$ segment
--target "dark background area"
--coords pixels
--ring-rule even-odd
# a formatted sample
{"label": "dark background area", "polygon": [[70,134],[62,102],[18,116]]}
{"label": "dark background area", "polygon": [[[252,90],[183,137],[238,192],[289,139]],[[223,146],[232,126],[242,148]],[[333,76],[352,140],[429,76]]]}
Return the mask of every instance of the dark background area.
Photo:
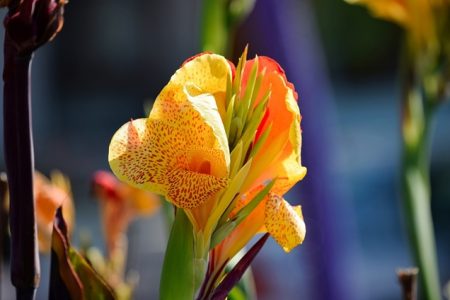
{"label": "dark background area", "polygon": [[[290,202],[302,204],[308,233],[304,245],[287,255],[271,239],[255,263],[254,270],[261,299],[326,299],[323,289],[340,290],[333,299],[400,299],[400,292],[395,273],[397,268],[412,265],[401,212],[399,180],[400,152],[399,54],[402,42],[402,32],[398,26],[372,18],[364,8],[351,6],[340,0],[282,0],[259,0],[254,11],[239,29],[235,46],[236,57],[249,42],[251,53],[274,56],[279,62],[284,61],[288,79],[294,82],[300,96],[299,105],[303,115],[303,163],[309,168],[307,177],[286,197]],[[89,232],[95,245],[103,246],[97,204],[90,194],[90,175],[98,169],[109,169],[107,160],[108,144],[115,131],[128,120],[145,116],[144,106],[152,101],[184,60],[200,51],[200,1],[93,0],[89,2],[72,1],[66,6],[64,30],[54,41],[37,52],[33,65],[33,115],[36,167],[47,175],[51,169],[59,169],[71,177],[77,212],[77,229],[75,245],[81,232]],[[431,162],[432,204],[439,254],[442,283],[450,280],[450,154],[450,109],[447,103],[437,114]],[[136,299],[156,299],[165,238],[162,216],[158,215],[152,218],[138,221],[131,226],[129,267],[141,274]],[[38,298],[46,300],[48,257],[43,256],[43,277]],[[2,294],[8,300],[8,276],[4,275]],[[315,176],[315,169],[321,169],[327,176]],[[324,285],[323,273],[328,274],[328,285]],[[296,41],[291,48],[286,40]],[[272,29],[281,35],[272,36]]]}

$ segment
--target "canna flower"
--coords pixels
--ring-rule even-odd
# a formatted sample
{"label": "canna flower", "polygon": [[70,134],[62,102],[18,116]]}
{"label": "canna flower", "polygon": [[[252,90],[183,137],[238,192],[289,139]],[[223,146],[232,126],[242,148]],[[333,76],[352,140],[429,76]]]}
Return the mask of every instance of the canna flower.
{"label": "canna flower", "polygon": [[50,180],[42,174],[36,171],[34,181],[34,193],[36,209],[36,218],[38,233],[39,250],[45,253],[49,252],[51,248],[51,239],[54,219],[57,209],[62,206],[63,215],[67,225],[69,236],[74,228],[74,206],[69,179],[61,173],[57,171],[52,172]]}
{"label": "canna flower", "polygon": [[160,200],[158,196],[152,193],[132,187],[117,180],[111,173],[103,171],[99,171],[94,174],[92,181],[93,192],[100,201],[103,225],[103,229],[105,234],[107,248],[110,256],[114,256],[115,251],[120,248],[122,244],[122,239],[125,234],[129,224],[132,220],[140,216],[152,215],[160,208]]}
{"label": "canna flower", "polygon": [[[259,57],[246,61],[246,49],[237,67],[219,55],[203,53],[187,60],[173,76],[157,98],[148,118],[130,121],[121,127],[112,138],[109,151],[110,167],[118,178],[134,186],[160,194],[177,207],[184,210],[192,223],[196,242],[211,250],[208,271],[211,278],[219,279],[226,263],[235,255],[258,233],[268,232],[287,253],[303,242],[306,231],[300,206],[292,207],[283,197],[288,190],[305,176],[306,170],[301,163],[301,117],[297,102],[297,94],[292,84],[287,81],[284,71],[275,61],[267,57]],[[215,285],[219,282],[204,282]]]}
{"label": "canna flower", "polygon": [[64,0],[5,0],[1,0],[0,6],[9,6],[9,11],[5,19],[4,25],[6,30],[7,39],[9,39],[19,54],[29,54],[44,44],[52,40],[62,29],[64,20],[63,16],[64,12],[64,6],[67,2]]}

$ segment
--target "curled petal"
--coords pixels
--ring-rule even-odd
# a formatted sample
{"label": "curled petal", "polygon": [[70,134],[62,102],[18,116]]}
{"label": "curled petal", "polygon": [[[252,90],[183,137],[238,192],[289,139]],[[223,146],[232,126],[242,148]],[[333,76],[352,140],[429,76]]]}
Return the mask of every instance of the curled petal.
{"label": "curled petal", "polygon": [[277,242],[286,252],[290,252],[293,248],[302,243],[305,237],[306,230],[300,206],[293,207],[281,197],[272,193],[266,203],[265,210],[265,226],[267,230]]}
{"label": "curled petal", "polygon": [[111,141],[109,159],[112,170],[120,179],[133,185],[165,196],[177,206],[185,208],[195,208],[225,186],[228,173],[230,159],[227,138],[216,102],[220,95],[225,93],[227,79],[231,71],[226,59],[216,55],[204,55],[193,59],[182,66],[175,74],[157,98],[148,119],[141,119],[127,123],[118,130]]}

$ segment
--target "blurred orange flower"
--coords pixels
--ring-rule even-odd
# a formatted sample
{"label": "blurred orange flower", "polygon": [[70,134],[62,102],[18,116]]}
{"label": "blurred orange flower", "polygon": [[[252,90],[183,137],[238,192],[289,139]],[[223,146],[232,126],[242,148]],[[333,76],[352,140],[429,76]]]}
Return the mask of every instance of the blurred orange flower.
{"label": "blurred orange flower", "polygon": [[122,248],[123,239],[130,222],[140,216],[150,215],[158,211],[160,204],[160,200],[158,196],[152,193],[142,190],[136,188],[117,180],[115,176],[108,172],[104,171],[99,171],[94,174],[92,182],[94,195],[100,200],[102,219],[108,253],[110,256],[114,256],[114,252],[118,249]]}
{"label": "blurred orange flower", "polygon": [[68,178],[58,171],[52,171],[50,179],[46,178],[44,175],[36,171],[35,173],[34,190],[36,210],[36,218],[38,233],[39,250],[45,253],[50,251],[51,245],[51,238],[53,226],[53,222],[57,209],[62,206],[63,215],[67,225],[69,237],[74,227],[75,214],[70,182]]}

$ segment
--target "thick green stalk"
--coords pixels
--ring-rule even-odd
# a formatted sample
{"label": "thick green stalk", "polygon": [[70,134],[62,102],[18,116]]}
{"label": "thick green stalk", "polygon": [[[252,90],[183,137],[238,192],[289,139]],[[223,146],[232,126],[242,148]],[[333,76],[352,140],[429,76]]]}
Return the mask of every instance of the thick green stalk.
{"label": "thick green stalk", "polygon": [[185,300],[190,300],[194,298],[195,289],[194,278],[195,274],[194,267],[194,251],[193,242],[194,240],[192,226],[186,215],[182,209],[177,209],[166,249],[161,277],[160,288],[160,300],[167,300],[176,299]]}
{"label": "thick green stalk", "polygon": [[403,166],[402,175],[403,199],[406,223],[415,260],[419,268],[419,276],[424,299],[431,300],[441,299],[440,286],[434,233],[431,209],[431,199],[429,170],[430,126],[433,112],[433,108],[430,99],[424,99],[424,93],[419,89],[415,89],[411,84],[407,89],[403,101],[403,119],[402,130],[404,146],[403,153]]}

